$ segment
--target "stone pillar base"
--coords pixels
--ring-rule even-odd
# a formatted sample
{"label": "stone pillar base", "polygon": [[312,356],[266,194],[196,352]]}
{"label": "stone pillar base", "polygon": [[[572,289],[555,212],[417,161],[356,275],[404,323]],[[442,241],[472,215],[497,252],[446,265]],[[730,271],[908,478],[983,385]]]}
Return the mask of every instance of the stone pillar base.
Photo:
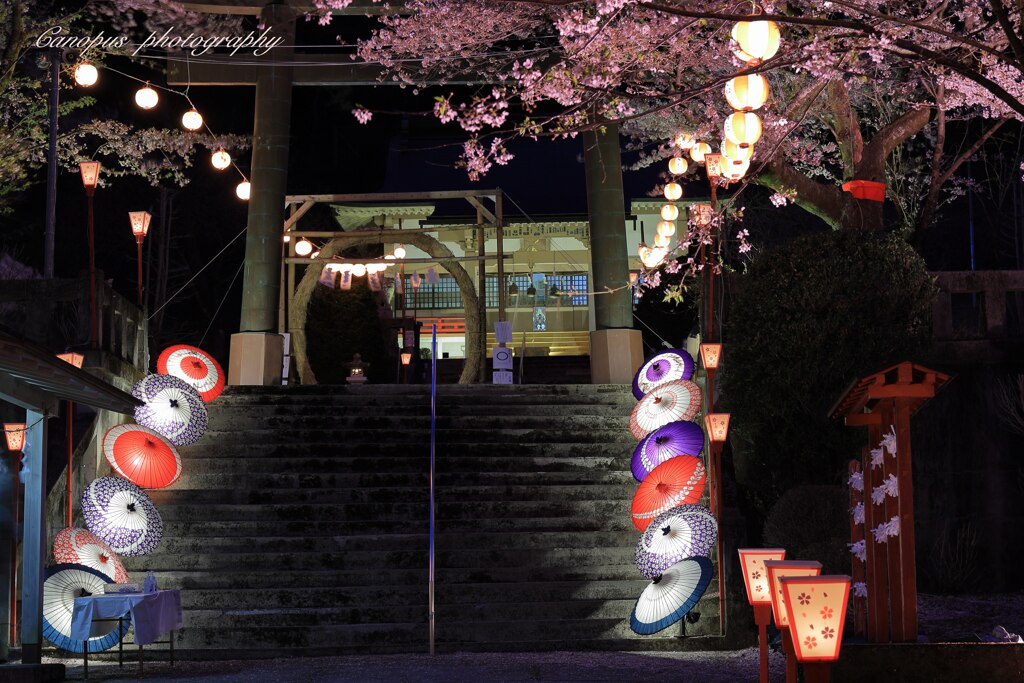
{"label": "stone pillar base", "polygon": [[228,377],[227,385],[259,385],[268,386],[281,384],[281,378],[283,359],[283,335],[266,332],[243,332],[231,335]]}
{"label": "stone pillar base", "polygon": [[605,329],[590,332],[591,364],[591,381],[595,384],[630,384],[636,372],[644,362],[642,335],[638,329]]}

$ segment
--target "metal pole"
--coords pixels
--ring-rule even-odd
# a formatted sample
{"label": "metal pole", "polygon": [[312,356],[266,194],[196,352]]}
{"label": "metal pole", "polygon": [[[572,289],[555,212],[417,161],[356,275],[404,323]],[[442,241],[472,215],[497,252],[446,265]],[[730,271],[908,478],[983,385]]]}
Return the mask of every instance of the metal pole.
{"label": "metal pole", "polygon": [[497,321],[506,321],[506,296],[504,263],[503,224],[503,210],[502,193],[499,189],[495,197],[496,234],[497,270],[498,292],[498,314]]}
{"label": "metal pole", "polygon": [[436,392],[437,326],[435,322],[432,326],[431,355],[431,427],[430,450],[429,493],[429,545],[428,610],[429,636],[429,651],[431,655],[435,655],[435,496],[435,455],[436,433]]}
{"label": "metal pole", "polygon": [[95,264],[94,221],[94,212],[93,202],[94,188],[86,187],[87,201],[88,245],[90,292],[90,348],[94,349],[98,348],[96,285]]}
{"label": "metal pole", "polygon": [[22,581],[22,664],[39,664],[41,660],[43,585],[47,551],[46,536],[46,426],[44,413],[28,410],[26,417],[27,426],[25,452],[25,483]]}
{"label": "metal pole", "polygon": [[73,452],[74,448],[73,435],[73,402],[69,400],[67,404],[66,436],[67,444],[66,498],[66,527],[72,527],[73,487]]}
{"label": "metal pole", "polygon": [[44,237],[44,253],[43,274],[45,279],[52,279],[54,275],[54,258],[57,168],[58,107],[59,101],[59,74],[62,50],[56,48],[50,50],[50,70],[51,84],[49,96],[49,141],[47,159],[46,221]]}
{"label": "metal pole", "polygon": [[142,279],[143,275],[142,252],[142,239],[137,239],[138,280],[137,291],[137,302],[140,309],[143,308],[143,283]]}

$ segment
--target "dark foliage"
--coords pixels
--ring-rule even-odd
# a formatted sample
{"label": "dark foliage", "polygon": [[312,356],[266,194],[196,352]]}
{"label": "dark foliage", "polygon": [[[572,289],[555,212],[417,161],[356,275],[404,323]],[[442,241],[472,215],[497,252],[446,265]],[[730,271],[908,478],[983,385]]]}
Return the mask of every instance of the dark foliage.
{"label": "dark foliage", "polygon": [[349,370],[346,364],[351,363],[354,353],[360,353],[363,361],[371,366],[365,371],[369,381],[376,383],[395,382],[394,368],[378,311],[378,296],[369,289],[364,278],[353,278],[351,290],[331,289],[318,284],[311,298],[307,321],[307,345],[310,364],[319,383],[337,384],[344,383]]}

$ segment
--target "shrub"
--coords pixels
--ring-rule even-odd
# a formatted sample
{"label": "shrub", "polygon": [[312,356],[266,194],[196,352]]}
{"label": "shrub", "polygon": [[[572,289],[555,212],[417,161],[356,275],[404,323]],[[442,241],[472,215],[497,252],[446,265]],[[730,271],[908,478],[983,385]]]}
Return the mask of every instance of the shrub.
{"label": "shrub", "polygon": [[[379,296],[369,289],[364,278],[353,278],[351,290],[332,289],[317,284],[310,300],[306,326],[309,363],[319,384],[344,383],[349,371],[345,364],[351,363],[354,353],[361,353],[363,363],[371,364],[366,372],[369,382],[394,382],[395,364],[389,360],[387,344],[379,315]],[[391,345],[397,349],[397,343]]]}
{"label": "shrub", "polygon": [[764,526],[763,541],[766,547],[781,547],[787,550],[786,559],[803,560],[821,561],[823,574],[848,574],[851,569],[851,559],[847,545],[850,536],[849,495],[847,487],[832,485],[807,485],[793,488],[783,494],[771,509]]}

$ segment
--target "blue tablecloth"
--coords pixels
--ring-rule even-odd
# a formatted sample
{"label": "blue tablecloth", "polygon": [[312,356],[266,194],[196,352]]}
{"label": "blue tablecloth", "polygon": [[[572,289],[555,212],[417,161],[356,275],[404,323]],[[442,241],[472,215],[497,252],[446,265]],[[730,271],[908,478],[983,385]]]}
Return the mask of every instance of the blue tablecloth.
{"label": "blue tablecloth", "polygon": [[183,623],[183,616],[179,590],[161,590],[155,593],[107,594],[82,597],[74,599],[70,637],[76,640],[87,640],[90,636],[91,626],[93,619],[115,619],[127,613],[131,613],[131,620],[135,630],[135,643],[142,645],[154,642],[162,635],[182,627]]}

